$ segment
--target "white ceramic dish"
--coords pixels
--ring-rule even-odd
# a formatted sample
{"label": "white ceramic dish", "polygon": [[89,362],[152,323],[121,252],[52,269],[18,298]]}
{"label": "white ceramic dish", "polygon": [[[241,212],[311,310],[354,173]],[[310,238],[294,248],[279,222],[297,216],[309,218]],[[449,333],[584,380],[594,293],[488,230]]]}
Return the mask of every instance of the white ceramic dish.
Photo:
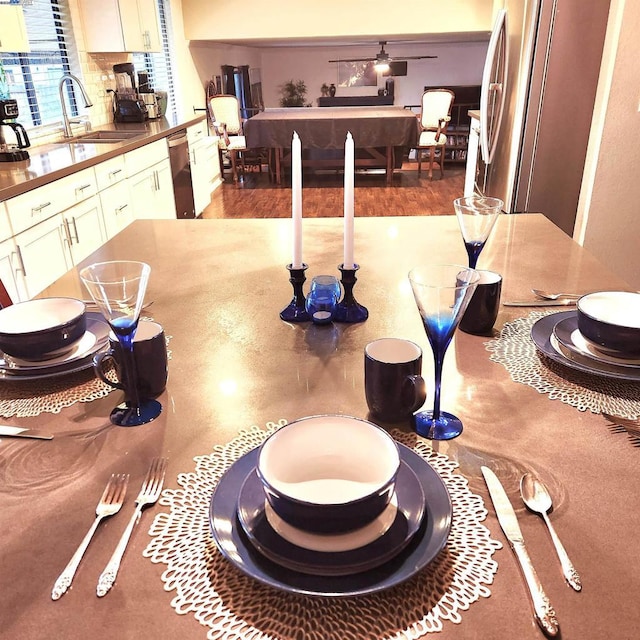
{"label": "white ceramic dish", "polygon": [[341,552],[353,550],[364,546],[374,541],[386,532],[395,520],[398,508],[396,494],[385,510],[375,519],[365,526],[350,532],[335,535],[325,534],[317,534],[294,527],[283,520],[275,513],[266,500],[264,508],[266,519],[274,531],[284,539],[297,546],[309,550],[321,552]]}
{"label": "white ceramic dish", "polygon": [[637,357],[640,353],[640,293],[620,291],[605,291],[588,294],[578,300],[577,305],[578,328],[584,337],[598,348],[619,357]]}
{"label": "white ceramic dish", "polygon": [[397,444],[386,431],[370,422],[352,417],[335,415],[319,415],[300,419],[286,425],[270,436],[261,447],[257,469],[258,475],[263,484],[266,497],[274,511],[284,520],[293,526],[318,533],[342,533],[364,526],[380,515],[390,502],[400,464],[400,460]]}

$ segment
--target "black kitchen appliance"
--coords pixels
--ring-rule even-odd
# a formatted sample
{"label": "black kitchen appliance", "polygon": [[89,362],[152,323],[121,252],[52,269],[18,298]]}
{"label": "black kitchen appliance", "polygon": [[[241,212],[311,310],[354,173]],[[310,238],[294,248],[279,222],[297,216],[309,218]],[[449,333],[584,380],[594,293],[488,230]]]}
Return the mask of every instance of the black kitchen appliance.
{"label": "black kitchen appliance", "polygon": [[[31,145],[25,128],[14,120],[19,116],[18,102],[14,99],[4,99],[0,101],[0,162],[11,162],[29,159],[29,154],[25,149]],[[8,144],[4,136],[4,127],[11,128],[16,140],[16,144]]]}
{"label": "black kitchen appliance", "polygon": [[147,111],[146,106],[142,100],[126,98],[119,98],[116,94],[114,117],[114,121],[119,123],[126,122],[144,122],[147,118]]}
{"label": "black kitchen appliance", "polygon": [[139,96],[136,84],[136,78],[134,65],[130,63],[121,63],[113,66],[116,82],[116,87],[114,105],[114,121],[119,123],[122,122],[144,122],[148,117],[147,108],[143,99]]}

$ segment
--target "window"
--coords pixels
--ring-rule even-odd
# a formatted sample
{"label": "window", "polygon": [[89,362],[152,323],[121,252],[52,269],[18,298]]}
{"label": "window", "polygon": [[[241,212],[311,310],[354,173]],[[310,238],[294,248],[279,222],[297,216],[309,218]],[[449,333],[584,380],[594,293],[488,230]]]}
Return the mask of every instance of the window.
{"label": "window", "polygon": [[[4,67],[8,81],[11,98],[17,99],[21,123],[28,128],[43,125],[61,123],[61,110],[58,87],[60,79],[64,73],[77,73],[77,57],[66,0],[31,0],[23,4],[26,27],[31,49],[30,53],[1,53],[0,60]],[[75,88],[69,83],[65,84],[70,107],[70,115],[77,116],[78,112],[75,96]]]}
{"label": "window", "polygon": [[164,0],[157,1],[163,52],[151,53],[133,53],[133,60],[136,70],[148,73],[151,86],[154,91],[167,91],[168,101],[166,116],[176,118],[176,107],[173,99],[174,89],[173,76],[171,62],[171,52],[173,48],[171,22],[169,3]]}

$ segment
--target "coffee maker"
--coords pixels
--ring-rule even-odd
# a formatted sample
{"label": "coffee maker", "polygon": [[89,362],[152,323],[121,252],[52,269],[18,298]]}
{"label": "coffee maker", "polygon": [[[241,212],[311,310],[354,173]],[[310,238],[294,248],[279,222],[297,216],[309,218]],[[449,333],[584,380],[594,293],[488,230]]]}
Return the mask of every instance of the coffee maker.
{"label": "coffee maker", "polygon": [[138,96],[145,104],[147,111],[148,119],[154,119],[159,117],[159,112],[157,98],[149,80],[148,73],[138,72]]}
{"label": "coffee maker", "polygon": [[148,116],[147,108],[143,100],[139,98],[135,77],[135,72],[134,65],[130,63],[121,63],[113,66],[113,70],[115,75],[116,85],[114,109],[114,122],[144,122]]}
{"label": "coffee maker", "polygon": [[[19,116],[18,104],[15,99],[4,99],[0,101],[0,162],[11,162],[25,160],[29,158],[29,154],[25,149],[31,145],[25,128],[14,120]],[[16,144],[10,144],[6,141],[4,133],[5,128],[11,129],[16,140]]]}

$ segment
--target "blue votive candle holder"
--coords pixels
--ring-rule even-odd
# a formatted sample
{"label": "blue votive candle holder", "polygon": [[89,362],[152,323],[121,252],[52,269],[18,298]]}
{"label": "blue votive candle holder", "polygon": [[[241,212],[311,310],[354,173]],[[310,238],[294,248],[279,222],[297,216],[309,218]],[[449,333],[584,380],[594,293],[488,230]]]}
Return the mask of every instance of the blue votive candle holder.
{"label": "blue votive candle holder", "polygon": [[282,310],[279,315],[282,320],[292,322],[304,322],[310,319],[305,307],[305,297],[303,291],[303,286],[306,279],[305,274],[308,265],[303,263],[301,267],[293,267],[293,264],[286,265],[290,275],[289,280],[293,288],[293,297],[289,305]]}
{"label": "blue votive candle holder", "polygon": [[337,305],[341,294],[341,289],[339,281],[334,276],[326,275],[316,276],[312,279],[309,293],[306,298],[306,310],[311,320],[317,324],[329,324],[333,319]]}

